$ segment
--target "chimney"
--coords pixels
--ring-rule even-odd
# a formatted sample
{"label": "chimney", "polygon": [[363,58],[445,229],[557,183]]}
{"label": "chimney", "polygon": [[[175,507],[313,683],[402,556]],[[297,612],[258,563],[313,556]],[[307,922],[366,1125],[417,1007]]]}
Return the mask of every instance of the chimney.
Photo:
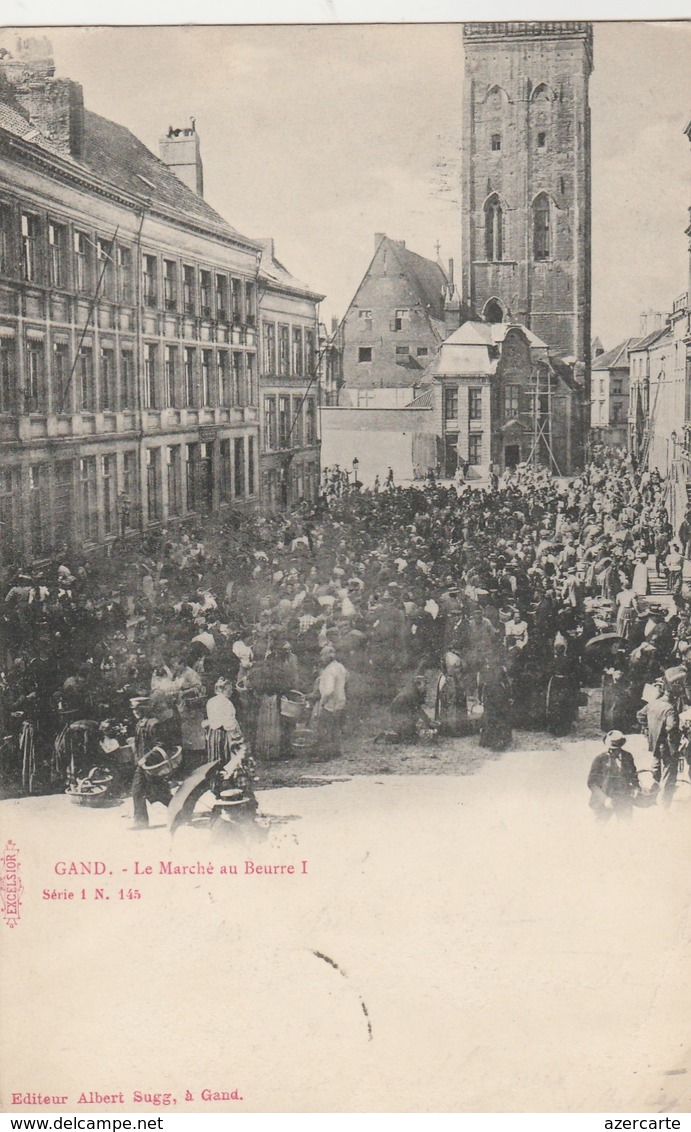
{"label": "chimney", "polygon": [[16,38],[14,53],[6,53],[0,62],[0,73],[4,76],[13,96],[28,116],[33,125],[63,153],[79,158],[83,155],[84,139],[84,115],[83,92],[81,85],[69,79],[55,78],[55,67],[51,42],[44,36]]}
{"label": "chimney", "polygon": [[166,135],[159,140],[159,157],[196,195],[203,196],[203,167],[200,152],[199,136],[196,131],[195,118],[190,118],[190,127],[176,128],[170,126]]}
{"label": "chimney", "polygon": [[338,329],[339,323],[338,317],[332,316],[331,321],[331,334],[335,334]]}

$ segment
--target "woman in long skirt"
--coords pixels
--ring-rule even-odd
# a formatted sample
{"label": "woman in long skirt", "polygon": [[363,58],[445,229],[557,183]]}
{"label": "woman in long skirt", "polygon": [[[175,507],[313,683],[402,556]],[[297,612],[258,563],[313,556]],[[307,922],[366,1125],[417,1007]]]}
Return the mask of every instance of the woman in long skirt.
{"label": "woman in long skirt", "polygon": [[481,694],[483,709],[480,732],[480,745],[495,750],[503,750],[512,741],[512,718],[511,685],[506,671],[501,665],[487,665],[482,675]]}
{"label": "woman in long skirt", "polygon": [[255,764],[238,724],[234,706],[231,702],[232,686],[225,678],[220,678],[215,685],[215,695],[206,702],[207,717],[204,723],[206,731],[207,754],[209,761],[219,760],[222,764],[221,773],[226,788],[241,790],[246,798],[254,799],[254,780]]}

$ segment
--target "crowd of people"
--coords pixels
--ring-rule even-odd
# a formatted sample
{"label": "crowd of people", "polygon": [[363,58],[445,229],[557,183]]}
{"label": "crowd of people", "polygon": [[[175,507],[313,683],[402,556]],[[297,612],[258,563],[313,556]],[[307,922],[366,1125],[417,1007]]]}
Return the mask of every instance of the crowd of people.
{"label": "crowd of people", "polygon": [[[251,791],[257,766],[302,751],[312,760],[337,758],[352,721],[366,719],[370,705],[385,705],[389,715],[380,739],[398,743],[476,733],[479,744],[498,751],[510,744],[515,727],[566,734],[577,718],[585,684],[603,676],[603,731],[640,729],[648,689],[670,696],[675,714],[690,703],[691,617],[682,564],[691,547],[691,516],[673,533],[665,501],[665,485],[657,473],[637,473],[626,455],[601,450],[581,477],[557,481],[544,469],[525,466],[481,486],[439,484],[396,486],[392,475],[369,491],[337,469],[327,469],[317,504],[303,503],[289,515],[237,514],[212,518],[197,533],[163,530],[135,544],[122,541],[94,559],[64,557],[39,569],[19,569],[6,586],[3,605],[5,652],[0,694],[3,790],[12,795],[65,791],[96,767],[119,760],[124,788],[134,790],[136,821],[147,822],[146,801],[169,800],[169,784],[151,771],[151,752],[181,751],[184,768],[219,759],[231,784]],[[657,610],[648,592],[650,555],[669,576],[673,599]]]}

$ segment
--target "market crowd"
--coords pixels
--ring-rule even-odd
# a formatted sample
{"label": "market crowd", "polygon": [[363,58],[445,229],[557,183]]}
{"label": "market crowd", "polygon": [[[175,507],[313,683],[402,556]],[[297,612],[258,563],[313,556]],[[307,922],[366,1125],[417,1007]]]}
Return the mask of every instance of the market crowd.
{"label": "market crowd", "polygon": [[[338,758],[356,719],[361,726],[376,704],[387,709],[380,742],[403,743],[474,734],[481,745],[497,750],[509,745],[515,728],[544,729],[563,735],[574,725],[587,687],[603,680],[602,730],[640,730],[650,698],[669,699],[672,710],[662,731],[678,754],[684,708],[691,703],[690,597],[682,568],[691,551],[691,516],[673,532],[665,500],[665,485],[656,471],[639,473],[625,454],[601,449],[580,478],[556,481],[543,469],[524,466],[489,484],[395,486],[392,473],[370,491],[338,469],[326,469],[317,504],[303,503],[289,516],[237,515],[210,518],[197,532],[163,530],[134,544],[123,540],[95,558],[68,555],[37,570],[20,568],[7,580],[2,606],[4,654],[0,694],[3,794],[63,792],[97,767],[116,767],[122,790],[134,789],[136,819],[147,822],[146,800],[169,800],[169,784],[148,772],[162,752],[177,750],[186,769],[216,757],[232,766],[231,782],[248,790],[262,763],[299,754],[314,760]],[[649,592],[652,555],[673,596],[658,608]],[[669,793],[671,776],[661,755],[656,778]]]}

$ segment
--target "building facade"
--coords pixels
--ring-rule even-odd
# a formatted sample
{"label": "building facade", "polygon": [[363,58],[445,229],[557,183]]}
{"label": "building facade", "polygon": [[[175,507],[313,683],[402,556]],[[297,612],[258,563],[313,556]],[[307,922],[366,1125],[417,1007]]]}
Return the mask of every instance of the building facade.
{"label": "building facade", "polygon": [[319,350],[318,361],[320,388],[323,406],[337,406],[343,384],[343,359],[342,328],[337,318],[332,318],[330,332],[322,321],[319,326]]}
{"label": "building facade", "polygon": [[[257,270],[260,247],[234,230],[129,131],[85,109],[79,84],[56,78],[47,40],[30,40],[0,63],[4,81],[0,97],[0,514],[3,562],[38,559],[76,545],[86,549],[120,535],[258,500]],[[178,140],[173,133],[167,139],[170,154]]]}
{"label": "building facade", "polygon": [[[674,300],[670,314],[664,319],[662,329],[651,332],[631,353],[631,403],[629,411],[630,449],[642,467],[657,468],[667,479],[668,488],[666,501],[672,524],[677,529],[691,502],[691,223],[685,230],[688,247],[688,275],[685,291]],[[691,143],[691,122],[683,132]],[[657,319],[657,312],[646,312],[649,327],[652,315]]]}
{"label": "building facade", "polygon": [[436,366],[433,396],[442,453],[442,475],[453,477],[459,462],[468,463],[470,477],[487,477],[492,467],[501,471],[525,462],[539,463],[557,474],[571,474],[580,463],[581,393],[568,368],[550,355],[547,346],[524,326],[467,321],[443,343]]}
{"label": "building facade", "polygon": [[589,80],[593,66],[592,27],[588,22],[532,22],[464,24],[465,70],[462,155],[463,297],[486,321],[521,323],[569,361],[580,363],[588,393],[591,332],[591,182]]}
{"label": "building facade", "polygon": [[461,303],[453,283],[453,263],[446,274],[440,264],[409,251],[402,240],[392,240],[382,233],[376,233],[374,255],[341,324],[343,383],[338,402],[341,407],[376,409],[401,408],[408,404],[426,382],[425,372],[448,333],[460,325]]}
{"label": "building facade", "polygon": [[657,468],[666,475],[669,467],[669,438],[678,425],[682,408],[678,402],[671,379],[673,340],[668,324],[633,342],[628,352],[629,371],[628,448],[638,463],[645,462],[651,468]]}
{"label": "building facade", "polygon": [[261,503],[269,510],[285,510],[302,501],[316,499],[320,481],[320,377],[318,353],[319,337],[319,304],[325,296],[313,292],[295,279],[275,257],[273,239],[261,240],[263,250],[259,275],[261,334],[260,378],[261,422],[260,434],[261,456]]}
{"label": "building facade", "polygon": [[610,351],[599,354],[592,363],[591,382],[590,416],[591,438],[594,442],[615,446],[627,446],[629,430],[629,388],[630,368],[629,353],[640,340],[636,338],[629,338]]}

